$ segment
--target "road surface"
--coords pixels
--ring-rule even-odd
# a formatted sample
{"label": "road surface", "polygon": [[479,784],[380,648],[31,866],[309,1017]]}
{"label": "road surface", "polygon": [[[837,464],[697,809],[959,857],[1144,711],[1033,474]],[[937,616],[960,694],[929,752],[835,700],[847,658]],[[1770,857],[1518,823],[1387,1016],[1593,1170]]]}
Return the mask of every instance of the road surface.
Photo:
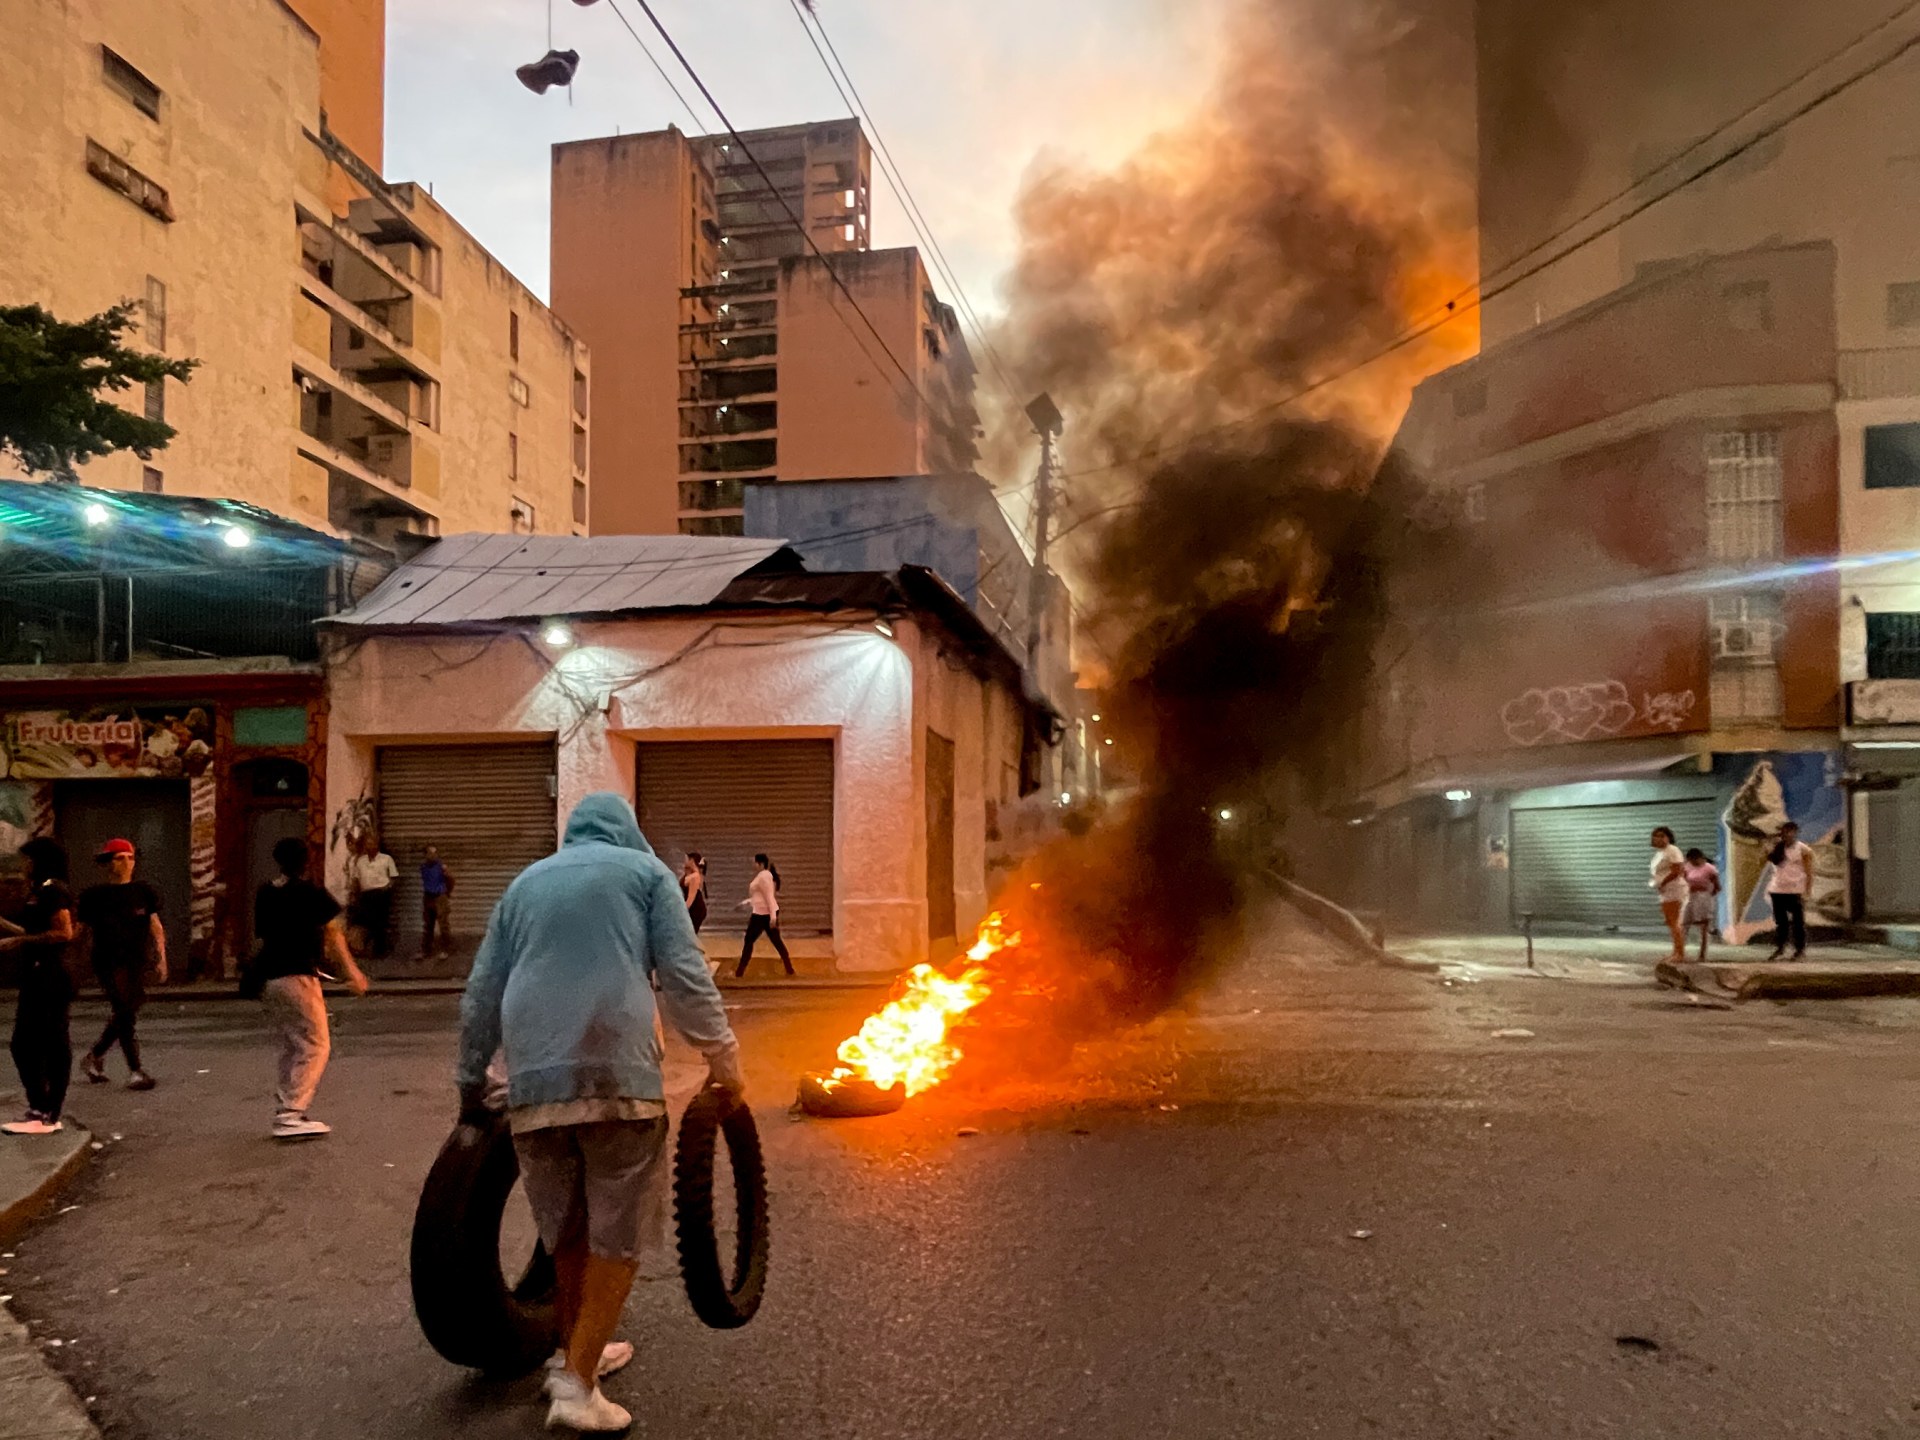
{"label": "road surface", "polygon": [[[672,1279],[641,1285],[628,1316],[642,1358],[609,1389],[638,1416],[635,1434],[693,1440],[763,1437],[1601,1437],[1882,1437],[1920,1435],[1920,1233],[1912,1213],[1920,1181],[1920,1008],[1904,1000],[1709,1011],[1649,990],[1519,980],[1450,987],[1421,975],[1339,963],[1331,947],[1274,916],[1192,1013],[1082,1053],[1071,1074],[989,1088],[949,1087],[883,1120],[790,1121],[791,1081],[873,1002],[861,992],[748,993],[737,1008],[775,1188],[772,1284],[760,1318],[732,1334],[701,1329]],[[112,1437],[505,1437],[539,1433],[533,1385],[474,1381],[433,1356],[412,1324],[404,1260],[419,1181],[450,1124],[454,1000],[392,999],[337,1004],[336,1059],[316,1111],[339,1127],[331,1141],[280,1148],[265,1138],[272,1065],[253,1005],[155,1005],[145,1030],[156,1093],[78,1086],[74,1107],[110,1143],[60,1215],[29,1236],[5,1264],[12,1308],[31,1321]]]}

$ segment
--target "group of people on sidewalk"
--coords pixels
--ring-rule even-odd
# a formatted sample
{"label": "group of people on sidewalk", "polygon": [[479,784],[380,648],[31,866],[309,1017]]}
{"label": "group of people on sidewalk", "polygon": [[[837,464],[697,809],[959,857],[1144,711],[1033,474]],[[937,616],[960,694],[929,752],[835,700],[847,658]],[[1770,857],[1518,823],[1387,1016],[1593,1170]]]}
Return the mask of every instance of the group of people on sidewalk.
{"label": "group of people on sidewalk", "polygon": [[[1650,888],[1655,890],[1674,947],[1671,959],[1685,964],[1690,934],[1698,930],[1698,960],[1703,963],[1707,960],[1709,935],[1717,921],[1718,898],[1722,888],[1718,869],[1699,847],[1681,852],[1672,830],[1662,825],[1651,832]],[[1798,826],[1790,822],[1780,829],[1768,851],[1767,892],[1775,920],[1774,947],[1769,960],[1785,958],[1790,944],[1792,960],[1804,959],[1807,945],[1806,906],[1815,873],[1815,851],[1799,837]]]}

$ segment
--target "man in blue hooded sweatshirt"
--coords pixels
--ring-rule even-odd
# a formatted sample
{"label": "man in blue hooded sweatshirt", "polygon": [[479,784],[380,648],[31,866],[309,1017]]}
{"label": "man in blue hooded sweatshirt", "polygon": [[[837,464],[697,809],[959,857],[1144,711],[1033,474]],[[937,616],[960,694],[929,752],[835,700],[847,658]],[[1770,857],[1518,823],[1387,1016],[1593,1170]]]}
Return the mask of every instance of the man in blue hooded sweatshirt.
{"label": "man in blue hooded sweatshirt", "polygon": [[465,991],[458,1076],[463,1116],[484,1110],[489,1061],[503,1047],[508,1080],[508,1114],[528,1198],[559,1275],[559,1316],[564,1349],[550,1364],[548,1425],[598,1433],[624,1430],[632,1416],[601,1393],[597,1379],[631,1360],[632,1346],[611,1340],[632,1284],[642,1240],[663,1189],[667,1124],[655,1016],[655,978],[667,1021],[708,1059],[712,1082],[739,1094],[743,1087],[735,1040],[674,876],[652,853],[626,800],[612,792],[586,795],[568,820],[560,851],[521,872],[495,907]]}

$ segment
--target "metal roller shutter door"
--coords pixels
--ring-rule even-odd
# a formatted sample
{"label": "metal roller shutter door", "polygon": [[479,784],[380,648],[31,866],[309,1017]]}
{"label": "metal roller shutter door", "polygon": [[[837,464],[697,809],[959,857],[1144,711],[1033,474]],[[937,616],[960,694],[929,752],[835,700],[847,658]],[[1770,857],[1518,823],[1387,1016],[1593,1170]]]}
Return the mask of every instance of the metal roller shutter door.
{"label": "metal roller shutter door", "polygon": [[1652,855],[1649,839],[1653,827],[1670,826],[1682,851],[1697,846],[1713,857],[1718,851],[1719,805],[1707,798],[1619,805],[1513,810],[1511,818],[1511,869],[1514,919],[1529,910],[1541,921],[1657,929],[1662,926],[1657,900],[1647,883]]}
{"label": "metal roller shutter door", "polygon": [[395,954],[404,958],[417,953],[421,932],[419,872],[425,845],[434,843],[455,880],[451,920],[461,953],[470,958],[500,895],[523,868],[555,851],[554,746],[544,742],[535,744],[386,747],[378,755],[381,837],[401,871],[395,901]]}
{"label": "metal roller shutter door", "polygon": [[746,894],[755,852],[767,852],[780,872],[782,929],[788,933],[832,933],[834,874],[834,763],[831,739],[730,741],[644,742],[636,747],[636,807],[644,833],[661,858],[677,869],[688,850],[701,850],[708,863],[710,929],[744,931],[746,912],[736,905]]}

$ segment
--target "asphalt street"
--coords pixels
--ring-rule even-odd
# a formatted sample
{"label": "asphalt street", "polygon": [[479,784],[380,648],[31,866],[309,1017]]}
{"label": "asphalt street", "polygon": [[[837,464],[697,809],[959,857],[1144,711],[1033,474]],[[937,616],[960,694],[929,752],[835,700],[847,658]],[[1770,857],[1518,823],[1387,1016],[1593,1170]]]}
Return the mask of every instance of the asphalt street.
{"label": "asphalt street", "polygon": [[[736,1006],[774,1186],[772,1280],[761,1316],[735,1333],[701,1329],[672,1277],[640,1285],[627,1319],[642,1357],[609,1387],[648,1437],[754,1437],[1735,1437],[1920,1436],[1919,1230],[1911,1217],[1920,1179],[1920,1005],[1884,1000],[1709,1010],[1653,990],[1519,979],[1448,985],[1422,975],[1339,962],[1329,945],[1274,917],[1188,1013],[1081,1051],[1070,1072],[1016,1082],[953,1084],[882,1120],[791,1121],[792,1083],[875,999],[861,992],[749,993]],[[531,1385],[480,1382],[437,1359],[413,1326],[404,1264],[420,1180],[450,1125],[454,999],[390,999],[337,1004],[336,1057],[315,1111],[338,1126],[331,1140],[286,1148],[266,1138],[272,1059],[254,1006],[155,1004],[146,1028],[155,1093],[79,1086],[73,1107],[108,1143],[62,1213],[28,1236],[5,1265],[7,1292],[113,1437],[528,1437],[543,1418]]]}

